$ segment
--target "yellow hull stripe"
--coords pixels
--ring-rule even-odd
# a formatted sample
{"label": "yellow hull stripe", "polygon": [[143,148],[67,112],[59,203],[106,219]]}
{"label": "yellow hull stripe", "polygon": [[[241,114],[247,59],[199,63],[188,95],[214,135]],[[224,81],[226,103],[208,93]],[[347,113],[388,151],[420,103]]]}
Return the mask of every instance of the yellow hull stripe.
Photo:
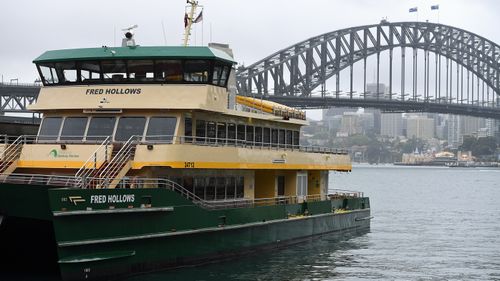
{"label": "yellow hull stripe", "polygon": [[[301,170],[329,170],[350,171],[353,167],[349,164],[334,164],[330,165],[310,164],[293,164],[251,163],[217,162],[200,162],[160,161],[156,162],[132,162],[132,169],[140,169],[146,166],[167,166],[173,168],[184,168],[207,169],[278,169]],[[85,163],[81,161],[32,161],[20,160],[18,164],[18,168],[65,168],[78,169]],[[192,163],[193,166],[187,165],[187,163]]]}

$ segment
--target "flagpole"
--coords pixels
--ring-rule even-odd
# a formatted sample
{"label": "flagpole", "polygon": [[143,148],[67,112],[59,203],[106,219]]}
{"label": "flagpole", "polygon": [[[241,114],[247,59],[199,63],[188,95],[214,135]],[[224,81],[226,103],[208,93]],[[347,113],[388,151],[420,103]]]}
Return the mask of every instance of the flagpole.
{"label": "flagpole", "polygon": [[[201,45],[204,46],[204,20],[202,20],[202,28]],[[204,10],[204,6],[202,9],[202,13]]]}

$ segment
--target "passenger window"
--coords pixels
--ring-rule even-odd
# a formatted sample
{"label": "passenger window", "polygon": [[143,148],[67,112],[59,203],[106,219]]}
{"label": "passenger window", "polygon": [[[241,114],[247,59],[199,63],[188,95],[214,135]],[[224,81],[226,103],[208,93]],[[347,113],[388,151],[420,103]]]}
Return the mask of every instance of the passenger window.
{"label": "passenger window", "polygon": [[189,82],[207,82],[208,80],[208,61],[200,60],[192,60],[190,61],[186,61],[184,67],[184,81]]}
{"label": "passenger window", "polygon": [[206,187],[206,200],[214,200],[215,198],[216,179],[215,177],[214,177],[210,177],[206,180],[208,180]]}
{"label": "passenger window", "polygon": [[64,122],[60,138],[60,140],[82,140],[84,135],[87,123],[88,118],[86,117],[67,117],[64,121]]}
{"label": "passenger window", "polygon": [[236,125],[233,123],[229,123],[228,126],[228,136],[227,134],[228,143],[233,144],[235,144],[234,143],[236,139]]}
{"label": "passenger window", "polygon": [[298,131],[293,131],[293,143],[294,147],[299,147],[300,145],[300,132]]}
{"label": "passenger window", "polygon": [[227,177],[226,180],[226,197],[227,199],[231,199],[235,198],[235,189],[236,181],[235,177]]}
{"label": "passenger window", "polygon": [[182,82],[183,74],[182,68],[182,64],[180,60],[158,60],[155,65],[156,69],[156,77],[155,77],[157,81],[178,82]]}
{"label": "passenger window", "polygon": [[151,117],[149,121],[148,127],[146,135],[146,141],[158,141],[167,142],[171,143],[172,142],[175,131],[177,121],[177,117]]}
{"label": "passenger window", "polygon": [[280,147],[285,147],[285,130],[280,129],[279,132],[279,141]]}
{"label": "passenger window", "polygon": [[207,178],[201,177],[196,177],[194,180],[194,192],[196,196],[202,199],[205,199],[205,179]]}
{"label": "passenger window", "polygon": [[217,139],[219,143],[225,143],[226,137],[226,124],[224,123],[218,123],[217,126]]}
{"label": "passenger window", "polygon": [[192,119],[188,117],[185,117],[184,126],[185,134],[184,132],[185,138],[185,142],[192,142]]}
{"label": "passenger window", "polygon": [[62,117],[47,117],[43,119],[38,136],[38,140],[57,140],[59,133],[62,121]]}
{"label": "passenger window", "polygon": [[214,143],[216,139],[216,123],[214,122],[207,122],[207,138],[210,143]]}
{"label": "passenger window", "polygon": [[115,141],[127,141],[131,137],[135,135],[139,136],[143,135],[146,121],[146,117],[121,117],[119,120],[115,136]]}
{"label": "passenger window", "polygon": [[272,129],[272,138],[271,143],[272,141],[272,146],[276,147],[278,144],[278,129]]}
{"label": "passenger window", "polygon": [[259,144],[259,146],[262,142],[262,127],[255,127],[255,140],[256,144]]}
{"label": "passenger window", "polygon": [[242,144],[243,143],[244,143],[246,139],[245,136],[245,125],[237,125],[237,135],[238,143]]}
{"label": "passenger window", "polygon": [[205,142],[206,131],[205,121],[203,120],[196,120],[196,135],[197,137],[196,141],[199,142]]}
{"label": "passenger window", "polygon": [[286,132],[286,146],[290,148],[291,146],[292,148],[292,137],[293,139],[292,135],[292,131],[288,130]]}
{"label": "passenger window", "polygon": [[225,177],[217,177],[216,180],[216,192],[215,199],[218,200],[222,200],[226,198],[225,185]]}
{"label": "passenger window", "polygon": [[244,196],[244,177],[237,177],[236,190],[236,198],[243,198]]}
{"label": "passenger window", "polygon": [[247,142],[251,145],[253,145],[254,137],[254,127],[252,126],[247,126],[246,129],[246,138]]}
{"label": "passenger window", "polygon": [[271,132],[270,128],[263,128],[263,139],[264,145],[269,145],[271,142]]}
{"label": "passenger window", "polygon": [[92,117],[90,121],[89,126],[87,133],[86,140],[89,141],[89,140],[102,141],[108,136],[112,136],[116,121],[116,117]]}

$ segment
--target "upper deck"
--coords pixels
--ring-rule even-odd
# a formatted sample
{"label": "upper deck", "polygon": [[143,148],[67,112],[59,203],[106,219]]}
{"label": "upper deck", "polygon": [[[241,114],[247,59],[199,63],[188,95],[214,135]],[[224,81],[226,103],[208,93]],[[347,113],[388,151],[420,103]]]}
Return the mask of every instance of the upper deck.
{"label": "upper deck", "polygon": [[44,86],[41,91],[37,103],[29,108],[38,112],[69,109],[98,110],[115,109],[203,109],[221,112],[227,109],[227,88],[233,62],[231,57],[218,49],[207,47],[148,47],[135,46],[113,48],[107,47],[48,51],[34,60]]}

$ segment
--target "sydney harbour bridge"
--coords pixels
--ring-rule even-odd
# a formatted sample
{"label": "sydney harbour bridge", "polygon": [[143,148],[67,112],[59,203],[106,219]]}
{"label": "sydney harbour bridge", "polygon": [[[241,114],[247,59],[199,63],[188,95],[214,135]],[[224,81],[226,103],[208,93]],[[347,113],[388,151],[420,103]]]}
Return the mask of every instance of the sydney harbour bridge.
{"label": "sydney harbour bridge", "polygon": [[[500,119],[500,46],[493,42],[472,32],[446,25],[426,22],[388,22],[384,20],[377,24],[354,27],[338,30],[313,37],[281,50],[249,66],[238,66],[236,73],[237,94],[275,101],[283,104],[306,109],[327,108],[332,106],[377,108],[387,112],[429,112],[455,114]],[[25,122],[2,116],[7,113],[27,112],[26,106],[36,101],[40,87],[36,85],[0,84],[0,122]]]}
{"label": "sydney harbour bridge", "polygon": [[[338,30],[313,37],[281,50],[247,67],[241,67],[236,71],[238,93],[243,95],[276,101],[291,106],[303,108],[322,108],[334,106],[363,107],[379,108],[385,111],[410,112],[427,112],[446,113],[500,119],[500,46],[490,40],[468,31],[446,25],[426,22],[402,22],[392,23],[383,21],[378,24],[354,27]],[[372,85],[371,90],[367,89],[367,79],[371,79]]]}

